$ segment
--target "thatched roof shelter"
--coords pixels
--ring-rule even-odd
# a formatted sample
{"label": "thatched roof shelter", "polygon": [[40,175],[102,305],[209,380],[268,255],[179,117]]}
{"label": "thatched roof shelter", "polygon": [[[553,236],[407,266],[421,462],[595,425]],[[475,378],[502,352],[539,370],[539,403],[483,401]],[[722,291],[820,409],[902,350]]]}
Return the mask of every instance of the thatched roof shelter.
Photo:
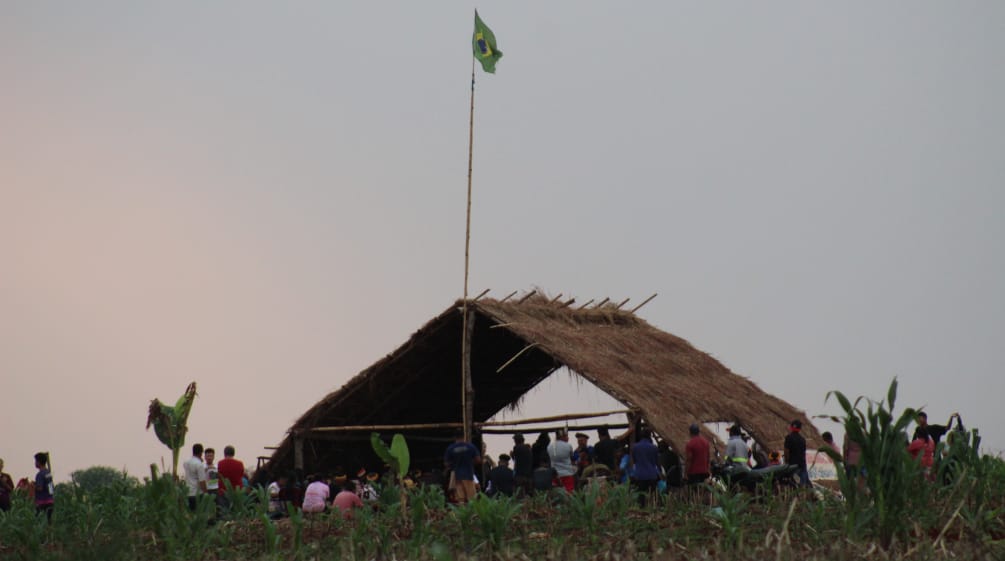
{"label": "thatched roof shelter", "polygon": [[[812,447],[822,441],[806,414],[782,400],[759,389],[753,382],[730,371],[720,362],[679,337],[657,329],[635,315],[611,305],[580,309],[566,303],[535,296],[521,300],[503,301],[488,299],[468,301],[469,317],[475,318],[471,333],[471,377],[474,393],[472,417],[477,426],[518,401],[531,389],[563,365],[631,409],[675,449],[682,451],[691,422],[737,422],[760,444],[770,449],[781,449],[789,421],[798,417],[804,424],[803,432]],[[329,470],[338,465],[350,469],[379,462],[369,446],[369,432],[362,426],[421,425],[403,432],[408,440],[414,465],[439,466],[444,446],[462,419],[461,361],[462,329],[461,300],[419,329],[407,342],[322,399],[297,420],[268,463],[268,469],[290,470],[298,459],[306,471]]]}

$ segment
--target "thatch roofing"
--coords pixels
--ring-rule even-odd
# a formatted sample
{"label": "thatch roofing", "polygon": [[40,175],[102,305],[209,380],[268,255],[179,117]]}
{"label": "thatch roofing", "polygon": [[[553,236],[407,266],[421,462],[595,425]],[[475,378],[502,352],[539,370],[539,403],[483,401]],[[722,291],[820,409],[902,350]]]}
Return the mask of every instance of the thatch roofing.
{"label": "thatch roofing", "polygon": [[[484,422],[513,403],[563,365],[628,407],[638,409],[647,424],[676,450],[682,450],[691,422],[738,422],[761,444],[771,449],[781,449],[789,421],[798,417],[804,423],[803,432],[811,446],[821,441],[807,415],[784,401],[759,389],[751,380],[733,373],[716,359],[681,338],[655,328],[632,313],[609,306],[579,310],[538,296],[521,302],[486,299],[468,302],[475,318],[471,354],[475,422]],[[370,449],[367,433],[313,433],[314,428],[353,425],[453,423],[461,421],[461,387],[462,301],[457,302],[417,331],[403,345],[318,402],[297,420],[270,460],[269,469],[293,468],[294,437],[304,437],[304,466],[307,471],[372,464],[377,460]],[[414,462],[437,462],[451,431],[406,432]],[[503,371],[496,370],[523,350]]]}

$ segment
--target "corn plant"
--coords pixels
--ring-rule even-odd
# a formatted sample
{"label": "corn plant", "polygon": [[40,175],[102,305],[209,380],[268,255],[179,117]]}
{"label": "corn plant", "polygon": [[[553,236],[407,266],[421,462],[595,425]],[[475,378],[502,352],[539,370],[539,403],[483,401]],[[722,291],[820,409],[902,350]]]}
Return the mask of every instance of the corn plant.
{"label": "corn plant", "polygon": [[[854,477],[849,478],[839,469],[842,491],[848,499],[846,514],[846,529],[862,528],[862,517],[873,516],[871,527],[877,532],[881,547],[888,550],[895,537],[904,535],[908,527],[911,496],[921,478],[919,464],[911,460],[906,450],[907,426],[915,419],[917,411],[907,407],[896,418],[894,414],[898,383],[895,377],[889,387],[885,401],[876,402],[860,396],[852,403],[839,390],[827,393],[827,399],[834,395],[844,412],[841,421],[850,440],[858,444],[861,449],[860,466],[864,468],[866,485],[869,490],[869,497],[860,497]],[[865,401],[865,410],[860,406]]]}
{"label": "corn plant", "polygon": [[472,500],[461,506],[454,511],[454,515],[459,522],[465,537],[470,536],[480,538],[494,551],[498,551],[504,543],[507,531],[511,526],[515,517],[521,508],[521,502],[508,496],[495,499],[479,494]]}

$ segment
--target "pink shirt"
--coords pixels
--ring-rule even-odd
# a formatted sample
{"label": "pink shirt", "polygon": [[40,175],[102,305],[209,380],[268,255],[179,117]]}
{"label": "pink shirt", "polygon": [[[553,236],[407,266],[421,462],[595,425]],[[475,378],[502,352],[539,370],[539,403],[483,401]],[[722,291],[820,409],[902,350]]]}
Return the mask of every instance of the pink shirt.
{"label": "pink shirt", "polygon": [[305,494],[302,508],[304,512],[310,513],[319,512],[323,512],[325,508],[325,503],[330,495],[330,491],[328,485],[320,481],[315,481],[308,485]]}
{"label": "pink shirt", "polygon": [[352,492],[348,491],[340,491],[335,497],[333,501],[333,506],[337,507],[343,514],[343,517],[347,519],[352,518],[352,509],[365,506],[359,496]]}

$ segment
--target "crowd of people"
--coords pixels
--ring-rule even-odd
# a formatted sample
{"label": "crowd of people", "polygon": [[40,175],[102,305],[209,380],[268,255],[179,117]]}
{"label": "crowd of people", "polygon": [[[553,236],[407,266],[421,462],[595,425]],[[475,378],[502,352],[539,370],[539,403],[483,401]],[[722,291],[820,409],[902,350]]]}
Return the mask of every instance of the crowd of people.
{"label": "crowd of people", "polygon": [[[737,425],[730,426],[723,454],[702,433],[702,427],[696,423],[689,425],[689,437],[682,452],[672,450],[667,442],[657,439],[646,426],[638,426],[613,439],[607,427],[597,429],[597,444],[590,444],[590,436],[581,432],[575,434],[576,446],[570,444],[568,431],[541,432],[533,444],[527,444],[524,434],[514,434],[512,449],[493,460],[486,452],[486,445],[467,442],[459,432],[444,453],[445,472],[415,470],[401,481],[407,487],[422,483],[443,486],[451,503],[465,503],[481,492],[489,496],[513,496],[555,491],[570,492],[588,483],[606,481],[630,485],[639,492],[640,501],[668,490],[700,486],[711,478],[713,462],[743,470],[756,469],[785,464],[794,466],[795,478],[800,486],[812,486],[807,465],[807,445],[799,418],[790,422],[782,450],[763,450]],[[216,461],[215,449],[194,443],[191,456],[183,464],[184,481],[187,487],[189,508],[196,509],[201,495],[211,495],[219,509],[228,507],[228,490],[248,491],[257,485],[267,489],[270,516],[283,517],[293,508],[307,513],[336,512],[351,519],[353,510],[377,503],[380,493],[381,474],[363,469],[350,476],[340,467],[329,473],[317,473],[309,476],[259,473],[253,475],[235,455],[234,446],[225,446],[222,460]],[[10,510],[12,492],[22,488],[33,499],[37,512],[51,519],[55,502],[53,481],[47,452],[34,455],[36,474],[33,482],[24,477],[16,486],[0,458],[0,510]],[[941,439],[965,431],[959,413],[953,413],[945,425],[929,424],[927,413],[919,412],[915,430],[907,446],[908,453],[920,463],[928,480],[934,480],[935,453]],[[822,433],[823,446],[850,478],[864,475],[861,446],[846,436],[840,447],[829,432]]]}

